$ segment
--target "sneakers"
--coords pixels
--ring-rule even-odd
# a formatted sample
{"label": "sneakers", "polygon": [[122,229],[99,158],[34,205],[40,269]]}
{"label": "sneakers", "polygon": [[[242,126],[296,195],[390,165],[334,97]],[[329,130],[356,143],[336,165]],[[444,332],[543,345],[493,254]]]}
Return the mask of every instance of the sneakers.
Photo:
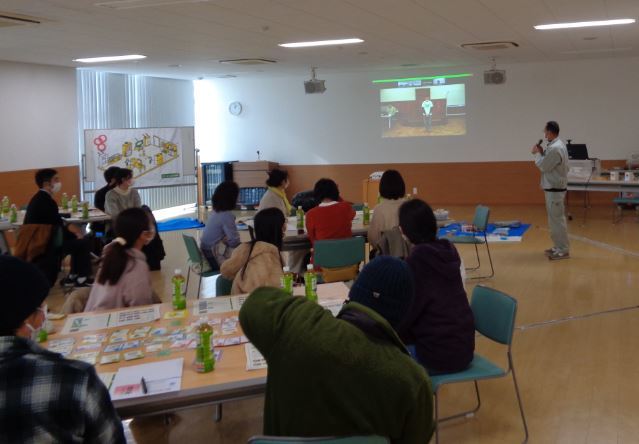
{"label": "sneakers", "polygon": [[568,252],[562,253],[558,251],[554,250],[548,257],[549,260],[558,260],[571,258],[570,257]]}
{"label": "sneakers", "polygon": [[544,250],[544,255],[548,257],[555,253],[555,248],[554,247]]}
{"label": "sneakers", "polygon": [[76,281],[76,277],[74,277],[66,276],[66,277],[60,280],[60,286],[63,287],[71,287],[75,285]]}
{"label": "sneakers", "polygon": [[92,278],[80,277],[76,279],[75,279],[73,283],[73,287],[76,288],[85,288],[90,287],[93,285],[94,281]]}

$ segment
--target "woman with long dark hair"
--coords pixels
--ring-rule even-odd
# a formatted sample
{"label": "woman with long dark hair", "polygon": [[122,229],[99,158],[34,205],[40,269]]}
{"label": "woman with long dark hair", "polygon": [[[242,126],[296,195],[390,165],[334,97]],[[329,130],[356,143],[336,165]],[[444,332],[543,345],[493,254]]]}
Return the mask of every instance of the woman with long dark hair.
{"label": "woman with long dark hair", "polygon": [[116,237],[104,250],[102,262],[88,300],[85,311],[90,311],[151,304],[159,300],[154,294],[151,284],[149,268],[142,248],[154,238],[155,230],[149,218],[144,210],[140,208],[129,208],[120,213],[115,222],[115,231]]}
{"label": "woman with long dark hair", "polygon": [[286,227],[286,219],[281,211],[276,208],[268,208],[258,212],[254,219],[254,225],[255,239],[250,242],[241,244],[233,252],[230,258],[223,263],[220,270],[223,277],[233,280],[231,294],[240,294],[249,293],[260,286],[270,286],[279,287],[281,277],[283,273],[283,261],[280,253],[282,246],[283,238]]}

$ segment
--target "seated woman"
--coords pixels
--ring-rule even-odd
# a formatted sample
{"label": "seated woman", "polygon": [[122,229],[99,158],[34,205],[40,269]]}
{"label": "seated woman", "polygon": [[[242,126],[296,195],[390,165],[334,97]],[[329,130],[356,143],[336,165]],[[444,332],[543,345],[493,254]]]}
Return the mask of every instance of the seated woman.
{"label": "seated woman", "polygon": [[268,208],[257,213],[254,219],[254,225],[255,239],[248,243],[243,243],[234,250],[230,258],[223,263],[220,270],[223,277],[233,280],[231,295],[249,293],[262,286],[280,287],[280,278],[283,274],[283,262],[280,252],[282,247],[283,235],[286,228],[286,219],[281,211],[276,208]]}
{"label": "seated woman", "polygon": [[463,370],[468,367],[473,358],[475,339],[474,319],[468,301],[461,275],[461,261],[455,246],[447,240],[437,238],[437,226],[435,217],[430,206],[422,200],[414,199],[403,203],[399,211],[399,222],[401,231],[414,246],[406,261],[413,272],[415,295],[409,314],[403,321],[398,330],[401,339],[408,345],[414,345],[414,356],[431,374],[455,372]]}
{"label": "seated woman", "polygon": [[306,216],[306,226],[309,239],[313,245],[316,240],[331,239],[337,239],[348,238],[352,236],[352,221],[356,214],[350,203],[344,201],[340,198],[338,186],[333,180],[324,178],[315,183],[314,192],[318,206],[310,210]]}
{"label": "seated woman", "polygon": [[236,206],[239,193],[239,187],[235,182],[229,181],[225,181],[217,186],[212,197],[212,202],[213,210],[207,221],[200,243],[200,247],[204,255],[213,269],[218,270],[223,263],[230,257],[233,251],[240,243],[240,238],[232,211]]}
{"label": "seated woman", "polygon": [[381,250],[379,246],[383,232],[390,230],[399,225],[399,208],[405,201],[405,183],[400,173],[395,170],[386,170],[382,176],[379,185],[379,192],[382,199],[380,203],[375,207],[368,230],[368,240],[371,245],[376,251]]}
{"label": "seated woman", "polygon": [[93,285],[84,311],[90,311],[151,304],[161,302],[152,289],[149,268],[142,247],[150,242],[155,236],[155,231],[145,211],[140,208],[130,208],[121,212],[115,221],[115,233],[117,237],[104,249],[102,262]]}
{"label": "seated woman", "polygon": [[115,187],[106,193],[105,202],[105,212],[111,216],[114,221],[120,212],[129,208],[137,208],[141,207],[141,199],[137,190],[130,188],[134,185],[133,171],[129,169],[121,169],[115,172]]}
{"label": "seated woman", "polygon": [[266,184],[268,188],[259,203],[258,210],[263,210],[269,208],[279,208],[286,218],[291,215],[291,206],[286,195],[286,190],[290,183],[287,170],[273,169],[268,173],[268,177]]}

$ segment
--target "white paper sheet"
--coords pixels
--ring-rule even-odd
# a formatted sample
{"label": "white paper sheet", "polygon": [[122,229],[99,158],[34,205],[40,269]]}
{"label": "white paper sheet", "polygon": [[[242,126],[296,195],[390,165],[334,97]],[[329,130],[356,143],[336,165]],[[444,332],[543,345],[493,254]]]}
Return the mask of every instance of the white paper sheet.
{"label": "white paper sheet", "polygon": [[250,343],[245,344],[246,362],[246,369],[250,371],[251,370],[256,370],[263,369],[267,368],[267,364],[265,359],[257,349]]}
{"label": "white paper sheet", "polygon": [[214,313],[221,313],[226,312],[233,311],[232,298],[227,296],[220,296],[222,297],[217,297],[195,301],[192,311],[194,316],[203,315]]}
{"label": "white paper sheet", "polygon": [[101,380],[107,389],[108,390],[109,390],[112,384],[114,378],[116,374],[115,372],[100,372],[102,373],[98,373],[98,376]]}
{"label": "white paper sheet", "polygon": [[110,314],[106,313],[104,314],[97,314],[73,316],[68,318],[62,331],[61,334],[65,335],[66,334],[97,330],[108,328]]}
{"label": "white paper sheet", "polygon": [[159,305],[153,305],[153,306],[128,310],[125,310],[111,313],[111,315],[108,326],[111,327],[117,327],[129,325],[146,323],[151,322],[160,318],[160,310]]}
{"label": "white paper sheet", "polygon": [[[184,358],[167,360],[125,367],[121,367],[116,374],[110,389],[111,399],[116,400],[125,399],[158,394],[179,391],[181,386],[183,366]],[[141,381],[143,377],[147,388],[147,393],[143,392]]]}

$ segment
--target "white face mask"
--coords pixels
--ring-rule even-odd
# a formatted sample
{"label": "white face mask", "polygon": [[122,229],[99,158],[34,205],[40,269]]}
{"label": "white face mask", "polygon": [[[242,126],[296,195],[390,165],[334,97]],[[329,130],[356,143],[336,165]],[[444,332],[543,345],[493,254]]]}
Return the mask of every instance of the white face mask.
{"label": "white face mask", "polygon": [[61,181],[54,183],[52,188],[52,192],[55,193],[57,193],[61,191],[62,185]]}

